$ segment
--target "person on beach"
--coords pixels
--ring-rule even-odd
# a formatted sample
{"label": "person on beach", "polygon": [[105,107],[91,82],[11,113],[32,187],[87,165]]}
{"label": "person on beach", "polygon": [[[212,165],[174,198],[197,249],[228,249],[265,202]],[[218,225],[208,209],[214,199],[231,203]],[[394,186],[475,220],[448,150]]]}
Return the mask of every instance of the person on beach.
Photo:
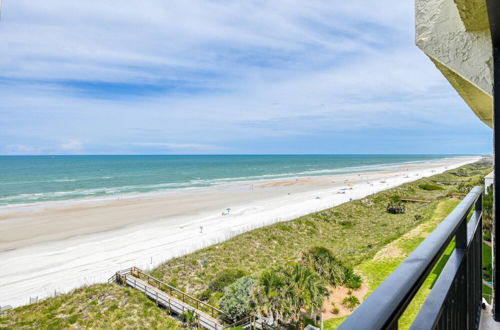
{"label": "person on beach", "polygon": [[203,226],[200,226],[200,234],[203,233]]}

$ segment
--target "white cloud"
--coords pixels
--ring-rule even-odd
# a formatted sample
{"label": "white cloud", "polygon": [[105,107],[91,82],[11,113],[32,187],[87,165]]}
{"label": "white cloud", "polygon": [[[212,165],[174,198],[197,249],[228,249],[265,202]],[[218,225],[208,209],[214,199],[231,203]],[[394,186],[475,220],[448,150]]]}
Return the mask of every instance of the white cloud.
{"label": "white cloud", "polygon": [[60,149],[65,152],[74,153],[78,153],[82,151],[83,149],[83,145],[82,141],[74,139],[70,139],[60,145]]}
{"label": "white cloud", "polygon": [[[285,138],[376,127],[387,129],[415,128],[422,131],[439,126],[454,128],[468,126],[480,132],[483,128],[431,63],[413,44],[413,1],[387,0],[277,0],[273,1],[197,0],[151,0],[139,2],[47,0],[43,1],[18,0],[4,2],[0,34],[0,141],[15,146],[33,140],[43,142],[45,152],[59,152],[52,147],[70,136],[84,137],[85,149],[81,140],[67,140],[59,146],[59,151],[72,153],[91,152],[129,152],[128,146],[137,148],[216,152],[238,140]],[[172,142],[140,142],[136,141],[176,141]]]}

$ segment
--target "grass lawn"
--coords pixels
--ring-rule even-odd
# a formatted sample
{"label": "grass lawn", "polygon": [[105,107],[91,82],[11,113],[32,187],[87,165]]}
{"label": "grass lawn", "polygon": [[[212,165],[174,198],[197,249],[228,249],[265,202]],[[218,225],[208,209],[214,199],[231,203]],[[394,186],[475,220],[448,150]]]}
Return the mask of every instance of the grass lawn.
{"label": "grass lawn", "polygon": [[491,301],[493,292],[492,288],[488,286],[483,284],[482,291],[483,289],[483,297],[487,300],[490,305],[491,303]]}
{"label": "grass lawn", "polygon": [[329,319],[329,320],[324,321],[324,330],[333,330],[338,328],[347,317],[346,315],[345,317]]}
{"label": "grass lawn", "polygon": [[[429,220],[421,224],[416,228],[390,244],[382,250],[374,259],[363,262],[357,268],[368,281],[369,289],[368,295],[372,293],[399,265],[435,228],[458,204],[460,200],[451,198],[440,201]],[[422,286],[407,310],[400,319],[399,325],[401,329],[408,329],[425,300],[438,276],[452,252],[455,244],[453,242],[446,250],[444,254]]]}
{"label": "grass lawn", "polygon": [[[482,252],[483,274],[483,278],[487,281],[491,282],[492,280],[492,251],[491,247],[487,244],[483,243],[482,248]],[[483,284],[483,295],[488,302],[491,303],[492,291],[492,289],[488,286]]]}
{"label": "grass lawn", "polygon": [[[364,276],[368,281],[369,287],[369,291],[368,295],[372,293],[399,265],[437,226],[461,201],[457,199],[447,199],[441,201],[437,206],[430,220],[420,225],[414,230],[404,235],[400,238],[386,247],[386,251],[382,250],[389,257],[380,256],[368,261],[364,262],[357,268]],[[425,301],[437,279],[454,249],[455,245],[455,241],[452,241],[416,295],[399,321],[399,325],[400,329],[409,329],[419,310]],[[491,268],[491,247],[483,243],[483,266],[488,264]],[[483,293],[487,295],[493,291],[487,286],[483,284]],[[342,318],[331,322],[336,326],[331,328],[338,327],[345,318]],[[390,257],[395,254],[387,252],[396,250],[399,252],[397,257]]]}
{"label": "grass lawn", "polygon": [[485,243],[483,243],[482,246],[482,258],[483,266],[490,265],[491,267],[492,259],[492,251],[491,246]]}

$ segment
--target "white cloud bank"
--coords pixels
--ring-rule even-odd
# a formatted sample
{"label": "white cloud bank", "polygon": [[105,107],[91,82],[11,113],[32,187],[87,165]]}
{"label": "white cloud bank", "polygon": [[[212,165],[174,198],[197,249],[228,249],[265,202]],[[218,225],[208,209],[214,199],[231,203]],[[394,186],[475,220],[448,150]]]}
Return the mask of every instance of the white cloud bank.
{"label": "white cloud bank", "polygon": [[[413,44],[413,2],[399,0],[217,1],[151,0],[139,2],[46,0],[42,1],[18,0],[4,2],[0,34],[0,139],[0,153],[11,153],[14,145],[24,145],[47,153],[70,152],[111,153],[189,151],[255,152],[255,139],[278,141],[273,151],[278,151],[290,136],[308,138],[319,135],[329,140],[331,133],[362,134],[367,130],[411,130],[427,136],[441,126],[443,134],[461,129],[463,140],[478,136],[489,137],[489,130],[476,119],[429,61]],[[85,148],[76,140],[59,144],[69,136],[85,137]],[[136,141],[176,141],[158,145],[138,145]]]}

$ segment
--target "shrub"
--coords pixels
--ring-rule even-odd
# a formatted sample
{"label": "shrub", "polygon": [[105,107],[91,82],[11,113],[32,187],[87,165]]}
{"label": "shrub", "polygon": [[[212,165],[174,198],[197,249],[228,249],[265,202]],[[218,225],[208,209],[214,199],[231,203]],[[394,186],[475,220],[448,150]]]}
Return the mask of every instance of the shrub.
{"label": "shrub", "polygon": [[401,201],[401,199],[399,195],[393,195],[390,199],[391,202],[396,203],[400,203]]}
{"label": "shrub", "polygon": [[342,302],[343,305],[348,308],[352,310],[353,309],[360,304],[359,300],[357,297],[350,295],[352,296],[345,297]]}
{"label": "shrub", "polygon": [[338,222],[343,228],[349,229],[353,227],[354,225],[355,224],[351,221],[347,220],[343,220]]}
{"label": "shrub", "polygon": [[240,278],[246,275],[246,272],[240,269],[227,269],[218,273],[209,285],[208,288],[213,292],[222,292],[225,287],[231,284]]}
{"label": "shrub", "polygon": [[178,280],[175,276],[174,278],[170,278],[168,282],[169,285],[176,287],[178,286]]}
{"label": "shrub", "polygon": [[192,327],[193,326],[197,323],[198,319],[198,314],[193,310],[186,310],[186,311],[181,314],[183,315],[181,315],[184,322],[188,324],[187,325]]}
{"label": "shrub", "polygon": [[450,172],[450,174],[452,174],[456,176],[463,177],[468,176],[467,171],[465,169],[461,168],[459,169],[458,170],[454,172]]}
{"label": "shrub", "polygon": [[218,306],[219,304],[219,302],[223,295],[223,292],[215,292],[215,293],[211,295],[208,301],[208,305],[209,304],[213,306]]}
{"label": "shrub", "polygon": [[355,273],[352,269],[346,266],[336,259],[331,251],[324,247],[314,247],[302,254],[301,263],[311,268],[322,278],[334,287],[338,285],[345,285],[351,289],[356,289],[360,288],[362,281],[361,277]]}
{"label": "shrub", "polygon": [[386,209],[387,212],[393,214],[404,214],[406,210],[404,203],[391,201],[387,206]]}
{"label": "shrub", "polygon": [[327,281],[330,285],[335,286],[345,284],[347,268],[339,261],[335,258],[329,249],[322,247],[314,247],[302,254],[301,263],[313,269],[319,276]]}
{"label": "shrub", "polygon": [[210,299],[211,295],[211,291],[209,290],[205,290],[198,295],[198,299],[202,301],[208,301]]}
{"label": "shrub", "polygon": [[419,188],[427,191],[442,190],[443,190],[443,187],[437,184],[430,183],[426,182],[428,183],[422,183],[418,185]]}
{"label": "shrub", "polygon": [[332,309],[332,314],[336,314],[335,315],[339,314],[340,310],[338,309],[340,308],[334,307]]}
{"label": "shrub", "polygon": [[353,272],[352,269],[347,269],[346,274],[346,279],[345,283],[348,288],[353,289],[355,290],[360,288],[362,283],[362,281],[361,277]]}
{"label": "shrub", "polygon": [[221,308],[228,316],[232,322],[238,321],[247,315],[253,310],[252,297],[252,293],[256,280],[248,275],[240,278],[224,289],[224,294],[219,303]]}

